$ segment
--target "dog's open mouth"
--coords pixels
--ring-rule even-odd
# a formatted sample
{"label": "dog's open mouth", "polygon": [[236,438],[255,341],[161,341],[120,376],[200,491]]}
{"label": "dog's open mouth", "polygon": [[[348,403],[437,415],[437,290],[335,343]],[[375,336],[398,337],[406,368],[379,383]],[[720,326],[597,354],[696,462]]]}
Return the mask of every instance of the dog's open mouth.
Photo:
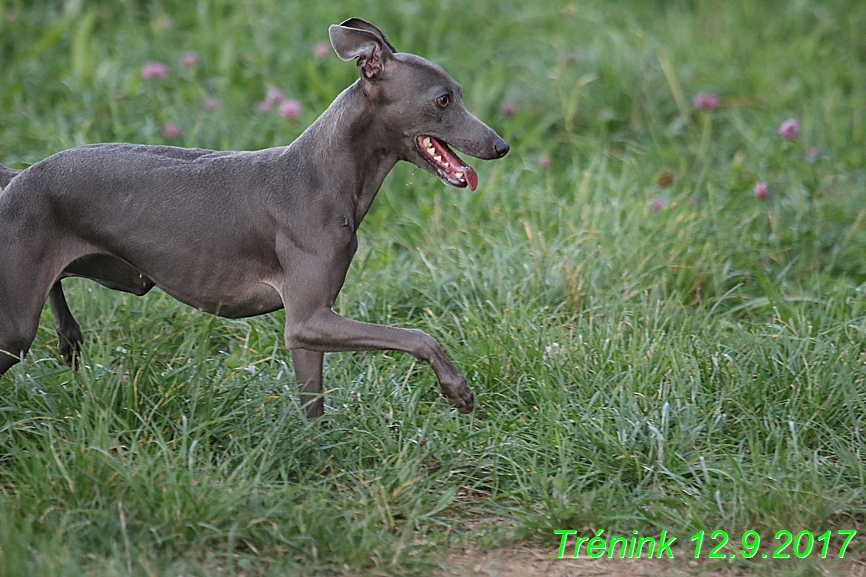
{"label": "dog's open mouth", "polygon": [[421,135],[416,138],[416,143],[421,153],[435,169],[440,178],[449,185],[457,187],[469,187],[472,192],[477,188],[478,180],[477,174],[471,166],[465,164],[444,142],[428,135]]}

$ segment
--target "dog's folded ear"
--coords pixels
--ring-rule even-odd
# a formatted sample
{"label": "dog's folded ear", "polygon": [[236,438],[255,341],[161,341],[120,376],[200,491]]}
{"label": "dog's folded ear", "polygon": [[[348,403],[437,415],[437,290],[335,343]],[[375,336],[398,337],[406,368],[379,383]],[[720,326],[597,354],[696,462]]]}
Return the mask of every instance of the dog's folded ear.
{"label": "dog's folded ear", "polygon": [[337,54],[342,60],[347,61],[357,58],[357,65],[361,70],[365,78],[372,79],[381,75],[389,60],[396,51],[378,28],[370,23],[358,18],[351,18],[338,25],[332,25],[329,29],[329,36],[332,44]]}
{"label": "dog's folded ear", "polygon": [[359,18],[350,18],[339,25],[343,27],[366,30],[377,35],[384,45],[388,46],[393,53],[398,52],[387,39],[379,28],[369,22]]}

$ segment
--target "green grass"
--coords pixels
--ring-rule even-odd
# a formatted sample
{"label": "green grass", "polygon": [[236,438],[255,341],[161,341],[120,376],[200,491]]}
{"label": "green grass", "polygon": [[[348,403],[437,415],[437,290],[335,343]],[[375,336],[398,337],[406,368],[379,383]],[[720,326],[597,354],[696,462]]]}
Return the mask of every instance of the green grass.
{"label": "green grass", "polygon": [[[112,292],[80,279],[63,281],[86,340],[82,369],[75,374],[60,362],[48,310],[29,356],[0,380],[0,576],[132,575],[431,574],[450,546],[500,547],[522,539],[555,550],[554,528],[620,534],[673,531],[683,543],[697,530],[724,529],[738,547],[741,532],[791,530],[866,529],[866,438],[866,34],[866,5],[856,0],[763,2],[642,1],[550,3],[505,1],[292,3],[230,0],[36,3],[0,0],[0,76],[0,163],[20,168],[67,147],[90,142],[127,141],[248,150],[289,142],[358,74],[352,64],[312,56],[313,44],[327,40],[327,26],[357,14],[378,24],[396,47],[434,59],[462,83],[469,107],[513,144],[505,160],[476,164],[482,184],[476,193],[446,188],[425,172],[403,163],[389,177],[361,229],[361,248],[335,310],[352,318],[422,328],[438,338],[469,380],[484,411],[461,417],[440,396],[429,368],[397,353],[331,354],[326,359],[328,426],[306,423],[295,398],[290,356],[282,345],[282,314],[230,321],[199,313],[156,291],[143,299]],[[304,106],[297,120],[255,110],[268,88],[277,86]],[[757,562],[743,571],[804,574],[833,566],[813,556],[784,565]],[[690,98],[704,90],[721,95],[721,109],[696,110]],[[157,59],[170,67],[164,79],[142,80],[141,66]],[[793,116],[803,129],[797,142],[776,136],[780,123]],[[159,133],[164,122],[179,124],[183,136],[169,140]],[[198,53],[199,63],[188,69],[176,63],[186,50]],[[770,198],[755,199],[752,187],[767,181]],[[219,98],[219,109],[203,108],[206,97]],[[859,532],[851,550],[865,549]]]}

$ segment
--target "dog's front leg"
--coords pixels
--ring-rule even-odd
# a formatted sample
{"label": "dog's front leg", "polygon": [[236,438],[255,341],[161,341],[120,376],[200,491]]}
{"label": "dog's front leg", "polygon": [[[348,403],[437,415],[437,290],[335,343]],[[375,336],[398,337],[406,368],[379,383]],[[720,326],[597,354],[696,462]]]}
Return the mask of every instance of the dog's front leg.
{"label": "dog's front leg", "polygon": [[297,382],[301,392],[300,399],[309,419],[320,417],[324,414],[324,399],[321,395],[322,389],[323,357],[325,353],[304,349],[292,349],[293,365]]}
{"label": "dog's front leg", "polygon": [[361,322],[345,318],[324,307],[303,320],[293,320],[293,313],[288,309],[285,337],[287,347],[293,350],[300,349],[307,351],[330,352],[373,350],[394,350],[406,352],[430,364],[437,378],[442,392],[451,404],[461,412],[468,413],[474,409],[474,396],[467,383],[466,379],[448,358],[437,341],[425,332],[415,329],[406,329]]}

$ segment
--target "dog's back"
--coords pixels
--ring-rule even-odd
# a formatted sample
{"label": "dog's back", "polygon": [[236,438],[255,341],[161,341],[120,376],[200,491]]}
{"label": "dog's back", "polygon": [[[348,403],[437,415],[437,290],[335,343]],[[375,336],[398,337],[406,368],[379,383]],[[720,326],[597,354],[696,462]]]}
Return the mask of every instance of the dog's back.
{"label": "dog's back", "polygon": [[22,171],[13,169],[0,165],[0,192],[4,189],[14,177]]}

